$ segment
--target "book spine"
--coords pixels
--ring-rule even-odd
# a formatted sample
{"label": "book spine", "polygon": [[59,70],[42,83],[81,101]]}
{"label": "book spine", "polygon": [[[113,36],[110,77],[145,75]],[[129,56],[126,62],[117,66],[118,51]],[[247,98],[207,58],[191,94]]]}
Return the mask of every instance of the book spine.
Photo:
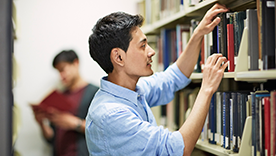
{"label": "book spine", "polygon": [[275,9],[275,1],[273,0],[261,0],[261,5],[262,9],[261,14],[262,22],[261,27],[262,39],[261,43],[262,47],[262,52],[263,68],[264,70],[271,69],[275,69],[275,37],[272,35],[270,34],[275,34],[275,13],[274,15]]}
{"label": "book spine", "polygon": [[214,127],[215,122],[214,109],[215,109],[214,102],[214,96],[213,94],[211,101],[209,111],[209,128],[210,130],[209,135],[210,133],[209,139],[209,143],[214,144],[215,140],[214,142],[214,129],[215,125]]}
{"label": "book spine", "polygon": [[177,49],[177,59],[180,55],[182,50],[181,46],[182,47],[181,32],[181,25],[178,24],[176,27],[176,35]]}
{"label": "book spine", "polygon": [[270,99],[269,97],[265,97],[264,99],[263,97],[264,109],[264,127],[265,133],[264,131],[265,137],[265,143],[264,141],[265,147],[265,155],[271,156],[270,155],[271,152],[270,141],[271,136],[270,131]]}
{"label": "book spine", "polygon": [[247,94],[243,93],[241,95],[241,100],[240,98],[241,102],[241,136],[242,138],[244,126],[245,125],[246,115],[247,117],[246,112],[246,108]]}
{"label": "book spine", "polygon": [[238,144],[238,125],[237,127],[238,123],[238,109],[237,94],[236,92],[232,92],[231,95],[233,103],[233,114],[232,112],[233,116],[232,114],[233,118],[233,150],[234,152],[238,152],[239,151]]}
{"label": "book spine", "polygon": [[271,155],[274,156],[276,155],[276,151],[275,153],[276,147],[276,138],[275,140],[276,136],[276,100],[275,102],[276,95],[276,91],[272,91],[271,94],[271,104],[270,102],[271,106],[270,109],[271,117],[271,121],[270,126],[271,124]]}
{"label": "book spine", "polygon": [[218,50],[217,45],[218,47],[217,42],[217,36],[218,26],[215,26],[212,32],[212,44],[213,42],[212,47],[212,51],[211,55],[215,53],[218,53]]}
{"label": "book spine", "polygon": [[229,60],[228,71],[230,72],[234,72],[234,66],[235,68],[234,63],[234,39],[233,24],[227,24],[227,38],[228,38],[227,40],[228,44],[227,49],[228,47],[228,62]]}
{"label": "book spine", "polygon": [[257,156],[260,155],[260,131],[259,133],[260,129],[259,131],[260,127],[259,129],[260,122],[259,119],[260,121],[259,116],[259,99],[257,96],[255,99],[255,135],[256,133],[255,140],[255,145],[256,143],[255,147],[256,153]]}
{"label": "book spine", "polygon": [[170,44],[169,46],[170,42],[169,40],[170,36],[170,30],[168,29],[163,29],[161,30],[162,40],[163,38],[162,42],[162,46],[163,58],[164,70],[169,66],[170,62],[171,58],[170,60]]}
{"label": "book spine", "polygon": [[221,92],[216,92],[216,124],[217,122],[216,129],[216,141],[218,145],[222,145],[221,142],[221,133],[222,135],[221,130],[221,112],[222,114],[221,109]]}
{"label": "book spine", "polygon": [[224,92],[223,95],[223,128],[224,142],[223,140],[224,144],[224,148],[226,149],[230,149],[230,112],[229,108],[230,106],[229,104],[230,100],[230,96],[229,96],[230,94],[226,92]]}
{"label": "book spine", "polygon": [[229,106],[230,110],[230,150],[233,150],[233,100],[234,99],[230,98]]}
{"label": "book spine", "polygon": [[264,118],[263,114],[264,112],[262,99],[264,98],[262,96],[259,101],[259,140],[260,154],[261,156],[264,155],[264,125],[263,121],[264,122],[263,118]]}
{"label": "book spine", "polygon": [[258,39],[258,25],[256,23],[258,22],[257,15],[257,11],[252,9],[249,9],[245,12],[247,12],[248,26],[248,32],[249,30],[248,37],[249,44],[248,47],[248,54],[250,58],[250,66],[249,70],[258,70],[259,68],[258,59],[259,61],[259,55],[258,48],[259,50]]}
{"label": "book spine", "polygon": [[255,126],[256,120],[255,105],[256,105],[255,102],[256,104],[255,100],[256,102],[255,97],[256,99],[255,93],[250,94],[252,95],[251,101],[252,103],[252,156],[256,156],[256,133]]}

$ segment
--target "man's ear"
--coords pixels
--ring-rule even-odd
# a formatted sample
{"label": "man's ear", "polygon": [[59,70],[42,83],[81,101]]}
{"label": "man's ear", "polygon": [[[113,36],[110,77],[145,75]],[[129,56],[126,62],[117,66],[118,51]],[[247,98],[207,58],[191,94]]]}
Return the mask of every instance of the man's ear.
{"label": "man's ear", "polygon": [[74,59],[73,63],[79,65],[79,59],[75,58],[77,59]]}
{"label": "man's ear", "polygon": [[113,63],[118,65],[120,66],[124,66],[124,63],[125,53],[122,49],[118,48],[113,48],[111,51],[110,58]]}

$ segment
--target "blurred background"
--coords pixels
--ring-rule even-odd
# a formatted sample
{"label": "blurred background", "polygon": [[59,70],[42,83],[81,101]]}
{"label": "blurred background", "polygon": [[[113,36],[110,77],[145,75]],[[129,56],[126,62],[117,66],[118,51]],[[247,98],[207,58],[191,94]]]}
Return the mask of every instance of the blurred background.
{"label": "blurred background", "polygon": [[116,11],[123,11],[132,14],[137,14],[136,4],[138,0],[83,0],[79,1],[73,0],[14,0],[14,7],[16,23],[16,39],[14,42],[14,56],[17,63],[18,78],[13,89],[14,96],[14,100],[20,111],[20,117],[21,122],[17,139],[15,143],[15,150],[22,156],[51,156],[51,147],[44,141],[38,125],[35,120],[29,103],[38,103],[53,89],[60,84],[58,72],[52,66],[53,57],[62,50],[73,49],[78,53],[80,61],[80,71],[82,76],[89,82],[97,86],[100,84],[100,78],[107,74],[93,61],[89,54],[88,42],[88,38],[92,31],[91,30],[99,18]]}

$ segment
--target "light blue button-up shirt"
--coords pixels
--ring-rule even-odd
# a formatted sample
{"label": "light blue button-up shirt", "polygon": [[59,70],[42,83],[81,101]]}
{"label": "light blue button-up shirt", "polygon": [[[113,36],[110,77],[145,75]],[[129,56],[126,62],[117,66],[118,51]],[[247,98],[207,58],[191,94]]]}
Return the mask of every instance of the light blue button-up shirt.
{"label": "light blue button-up shirt", "polygon": [[157,156],[173,155],[178,156],[183,155],[184,145],[183,138],[179,131],[171,132],[161,126],[157,126],[155,119],[150,108],[150,107],[167,104],[174,98],[174,93],[188,85],[190,81],[179,69],[175,63],[166,70],[166,71],[155,74],[149,77],[140,78],[136,86],[136,90],[134,91],[128,89],[107,81],[107,77],[102,78],[100,89],[96,94],[89,109],[86,119],[86,127],[85,132],[87,145],[90,155],[101,156],[106,156],[110,155],[119,156],[125,155],[130,156]]}

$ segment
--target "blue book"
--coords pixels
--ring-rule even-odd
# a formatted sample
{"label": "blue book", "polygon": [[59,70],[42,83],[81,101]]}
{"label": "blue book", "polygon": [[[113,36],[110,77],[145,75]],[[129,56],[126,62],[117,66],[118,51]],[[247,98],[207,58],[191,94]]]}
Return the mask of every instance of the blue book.
{"label": "blue book", "polygon": [[230,149],[230,108],[229,110],[230,106],[230,93],[228,92],[223,92],[223,147],[226,149]]}
{"label": "blue book", "polygon": [[232,114],[233,118],[233,123],[232,127],[233,131],[233,151],[235,152],[239,152],[238,143],[238,107],[237,94],[236,92],[232,92],[231,95],[232,100],[233,104],[233,110]]}
{"label": "blue book", "polygon": [[256,102],[255,97],[256,99],[255,93],[252,93],[251,96],[252,96],[251,100],[252,108],[252,155],[255,156],[256,156],[256,134],[255,127],[256,119],[256,115],[255,110]]}
{"label": "blue book", "polygon": [[215,98],[215,94],[213,94],[210,105],[209,112],[209,125],[211,133],[210,140],[209,138],[209,143],[214,144],[216,144],[215,136],[216,132],[216,107]]}
{"label": "blue book", "polygon": [[246,112],[246,103],[248,100],[248,94],[246,93],[242,93],[241,96],[240,101],[241,99],[240,103],[241,109],[241,137],[242,139],[243,131],[247,115]]}
{"label": "blue book", "polygon": [[162,45],[163,59],[164,71],[170,64],[170,59],[171,61],[170,54],[170,49],[171,51],[170,42],[170,36],[171,38],[170,33],[171,29],[162,29],[161,31]]}

